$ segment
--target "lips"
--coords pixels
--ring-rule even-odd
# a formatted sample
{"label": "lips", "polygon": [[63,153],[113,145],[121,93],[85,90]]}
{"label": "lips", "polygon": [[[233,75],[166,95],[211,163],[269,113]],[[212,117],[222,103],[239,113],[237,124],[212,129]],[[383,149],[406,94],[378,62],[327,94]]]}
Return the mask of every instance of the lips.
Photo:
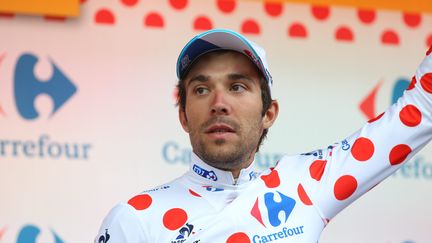
{"label": "lips", "polygon": [[214,133],[235,133],[235,131],[231,126],[224,124],[216,124],[212,125],[205,130],[205,133],[211,134]]}

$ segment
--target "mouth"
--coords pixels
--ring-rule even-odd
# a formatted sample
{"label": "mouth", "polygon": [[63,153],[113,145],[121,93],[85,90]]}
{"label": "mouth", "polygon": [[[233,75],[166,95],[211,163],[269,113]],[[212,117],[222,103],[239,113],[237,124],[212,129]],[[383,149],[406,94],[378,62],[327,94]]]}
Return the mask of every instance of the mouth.
{"label": "mouth", "polygon": [[231,126],[224,124],[214,124],[207,128],[205,131],[206,134],[218,134],[231,133],[235,133],[235,131]]}

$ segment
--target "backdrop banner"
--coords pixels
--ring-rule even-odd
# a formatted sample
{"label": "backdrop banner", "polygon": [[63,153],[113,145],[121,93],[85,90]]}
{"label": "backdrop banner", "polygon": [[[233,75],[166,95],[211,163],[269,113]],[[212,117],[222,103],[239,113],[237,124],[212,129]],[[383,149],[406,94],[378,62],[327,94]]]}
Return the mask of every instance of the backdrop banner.
{"label": "backdrop banner", "polygon": [[[211,28],[227,28],[240,32],[266,49],[274,83],[272,93],[280,105],[280,114],[255,160],[261,170],[273,165],[281,155],[309,152],[343,140],[400,97],[432,42],[432,15],[336,6],[318,6],[302,3],[268,3],[260,1],[208,0],[119,0],[91,1],[81,1],[80,18],[57,18],[0,14],[0,196],[0,243],[74,242],[92,242],[104,217],[113,206],[146,189],[150,189],[179,176],[187,170],[191,152],[189,139],[178,121],[175,87],[177,81],[175,69],[178,54],[189,39],[204,30]],[[432,239],[429,218],[432,214],[432,146],[428,145],[405,166],[334,218],[323,232],[321,243],[367,242],[388,243],[427,243]]]}

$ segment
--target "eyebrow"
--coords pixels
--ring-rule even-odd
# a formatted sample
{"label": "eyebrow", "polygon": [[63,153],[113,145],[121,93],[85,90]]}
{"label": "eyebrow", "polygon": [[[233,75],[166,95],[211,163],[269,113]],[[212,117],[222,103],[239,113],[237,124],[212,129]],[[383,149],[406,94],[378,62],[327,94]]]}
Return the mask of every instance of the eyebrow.
{"label": "eyebrow", "polygon": [[235,73],[231,73],[233,74],[229,74],[228,77],[231,80],[239,80],[241,79],[246,80],[252,82],[253,80],[248,76],[241,74]]}
{"label": "eyebrow", "polygon": [[[230,73],[232,74],[228,74],[228,79],[233,81],[242,79],[250,82],[254,82],[253,81],[249,76],[237,73]],[[189,80],[188,85],[194,82],[199,82],[203,83],[209,81],[210,77],[208,76],[202,75],[198,75],[196,76],[195,76]]]}
{"label": "eyebrow", "polygon": [[202,75],[198,75],[194,77],[189,80],[188,85],[189,85],[193,82],[207,82],[209,80],[209,76]]}

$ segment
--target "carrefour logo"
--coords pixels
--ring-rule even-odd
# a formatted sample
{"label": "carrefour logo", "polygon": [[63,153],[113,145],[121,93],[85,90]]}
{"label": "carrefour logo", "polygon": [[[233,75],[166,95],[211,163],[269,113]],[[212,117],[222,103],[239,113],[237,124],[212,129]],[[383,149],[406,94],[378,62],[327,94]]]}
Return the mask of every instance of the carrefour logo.
{"label": "carrefour logo", "polygon": [[[359,106],[360,111],[369,119],[373,119],[377,116],[376,111],[376,97],[381,87],[381,82],[379,82],[365,97],[361,102]],[[405,78],[399,78],[394,84],[392,93],[391,102],[392,104],[396,103],[399,98],[403,95],[403,93],[408,87],[410,83],[409,79]]]}
{"label": "carrefour logo", "polygon": [[[283,194],[276,190],[279,200],[275,201],[275,193],[269,192],[264,194],[264,204],[267,212],[268,220],[271,226],[276,227],[282,224],[282,222],[279,218],[279,215],[282,211],[284,214],[284,224],[287,221],[289,216],[294,208],[296,201],[293,199]],[[251,215],[260,223],[265,227],[267,227],[263,220],[263,219],[259,205],[259,198],[257,198],[253,207],[251,211]]]}
{"label": "carrefour logo", "polygon": [[[60,108],[77,92],[77,88],[71,81],[52,60],[49,60],[52,70],[52,77],[48,80],[39,80],[35,74],[35,68],[39,61],[38,57],[32,54],[26,53],[19,57],[15,67],[14,76],[14,93],[17,110],[21,117],[27,120],[32,120],[38,118],[39,114],[35,107],[35,101],[38,96],[42,94],[48,95],[53,101],[54,107],[50,115],[51,117],[60,110]],[[0,65],[3,58],[4,60],[5,55],[0,58]],[[4,110],[0,109],[4,115],[5,114]]]}
{"label": "carrefour logo", "polygon": [[[52,75],[46,80],[37,77],[36,72],[37,66],[40,62],[39,58],[35,55],[28,53],[24,53],[18,57],[13,73],[13,93],[17,111],[20,117],[26,120],[34,120],[40,117],[35,105],[36,99],[41,95],[46,95],[52,99],[53,103],[53,108],[48,117],[53,117],[77,92],[77,87],[52,60],[48,60],[49,67],[52,71]],[[69,141],[55,141],[50,134],[42,134],[36,139],[28,139],[0,138],[0,157],[14,157],[39,158],[81,160],[87,160],[90,156],[90,150],[93,146],[89,143],[85,143]],[[0,115],[7,116],[4,107],[0,106]],[[0,56],[0,68],[2,63],[6,57],[6,53]],[[3,93],[4,90],[0,89]]]}
{"label": "carrefour logo", "polygon": [[[51,229],[50,231],[46,230],[41,230],[38,226],[30,224],[26,224],[28,225],[25,225],[19,230],[18,235],[16,239],[16,243],[35,243],[40,242],[40,237],[46,236],[46,238],[50,238],[53,240],[48,242],[57,243],[65,243],[62,239],[55,231]],[[5,226],[0,229],[0,242],[2,242],[2,239],[5,234],[11,232],[7,232],[7,227]]]}
{"label": "carrefour logo", "polygon": [[[41,231],[37,226],[33,225],[25,225],[18,234],[17,243],[36,243],[38,237],[41,233]],[[53,236],[53,243],[64,243],[64,242],[57,234],[57,233],[52,230],[50,234]]]}
{"label": "carrefour logo", "polygon": [[[277,227],[286,223],[296,204],[295,200],[283,194],[276,190],[276,193],[270,192],[264,194],[264,207],[260,207],[259,198],[258,196],[250,212],[253,217],[262,225],[268,229],[268,226]],[[273,233],[264,235],[253,235],[253,243],[261,243],[279,240],[286,238],[290,238],[304,234],[304,225],[289,228],[288,227],[284,227]],[[262,211],[264,211],[264,218],[263,216]]]}

